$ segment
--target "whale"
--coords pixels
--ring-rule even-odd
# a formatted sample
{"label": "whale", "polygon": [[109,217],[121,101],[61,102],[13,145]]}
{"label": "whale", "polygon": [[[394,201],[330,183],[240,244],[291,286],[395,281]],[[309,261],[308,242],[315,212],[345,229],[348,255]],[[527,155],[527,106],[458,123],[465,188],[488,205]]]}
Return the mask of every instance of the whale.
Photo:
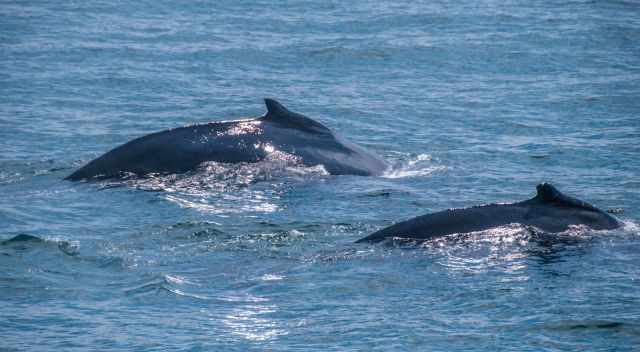
{"label": "whale", "polygon": [[595,230],[611,230],[621,226],[620,221],[603,211],[583,201],[564,194],[551,184],[546,182],[536,185],[537,194],[533,198],[515,203],[499,204],[491,204],[458,209],[450,209],[420,216],[391,225],[356,241],[357,243],[366,242],[374,243],[394,238],[416,240],[428,240],[448,235],[482,231],[510,224],[520,224],[547,233],[556,233],[566,231],[573,225],[583,225]]}
{"label": "whale", "polygon": [[358,175],[362,176],[381,175],[389,166],[387,161],[373,153],[345,139],[322,124],[299,113],[290,111],[274,99],[264,99],[267,111],[262,117],[237,120],[212,122],[181,127],[157,132],[134,139],[111,150],[86,164],[65,178],[72,181],[116,178],[126,176],[144,176],[152,174],[176,174],[194,170],[206,162],[233,163],[254,163],[266,160],[289,162],[296,165],[313,166],[322,165],[330,175]]}
{"label": "whale", "polygon": [[26,234],[20,234],[8,239],[0,242],[1,245],[8,245],[14,243],[35,242],[43,242],[44,240],[35,236],[30,235]]}

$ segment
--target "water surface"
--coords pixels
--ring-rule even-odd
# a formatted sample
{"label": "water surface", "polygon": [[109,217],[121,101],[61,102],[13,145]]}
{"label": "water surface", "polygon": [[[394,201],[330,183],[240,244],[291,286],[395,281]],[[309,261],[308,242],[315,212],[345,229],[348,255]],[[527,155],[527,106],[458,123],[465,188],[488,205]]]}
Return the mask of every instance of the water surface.
{"label": "water surface", "polygon": [[[633,1],[394,2],[227,1],[178,3],[163,1],[87,1],[83,2],[3,1],[0,5],[0,240],[24,234],[38,238],[0,244],[0,330],[7,350],[123,351],[138,350],[386,350],[630,350],[640,345],[640,173],[640,6]],[[262,97],[273,97],[391,160],[396,166],[383,177],[329,176],[317,168],[271,168],[267,165],[213,166],[206,172],[123,183],[73,183],[61,180],[89,160],[134,137],[184,124],[263,115]],[[352,244],[355,240],[394,222],[447,208],[530,198],[539,182],[552,181],[560,190],[605,209],[618,209],[624,228],[596,233],[580,227],[556,236],[536,237],[518,225],[417,246]]]}

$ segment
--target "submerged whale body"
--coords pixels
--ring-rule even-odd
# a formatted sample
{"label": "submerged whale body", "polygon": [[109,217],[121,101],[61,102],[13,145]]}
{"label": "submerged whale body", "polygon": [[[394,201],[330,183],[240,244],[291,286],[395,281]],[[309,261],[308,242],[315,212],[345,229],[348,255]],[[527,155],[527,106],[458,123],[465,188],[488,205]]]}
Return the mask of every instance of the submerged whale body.
{"label": "submerged whale body", "polygon": [[545,232],[561,232],[566,230],[572,225],[585,225],[595,230],[613,229],[621,226],[620,222],[608,214],[583,201],[564,195],[548,182],[537,185],[537,194],[534,198],[512,204],[493,204],[460,209],[452,209],[424,215],[389,226],[357,241],[358,242],[379,242],[389,238],[400,238],[424,240],[456,233],[466,233],[490,229],[513,223],[517,223],[527,226],[532,226]]}
{"label": "submerged whale body", "polygon": [[331,175],[380,175],[389,167],[386,161],[372,153],[342,138],[323,125],[303,115],[290,111],[273,99],[264,99],[268,111],[264,116],[254,119],[214,122],[177,128],[154,133],[135,139],[116,148],[93,160],[67,177],[66,180],[99,179],[119,177],[127,173],[142,176],[153,173],[181,173],[193,170],[204,162],[239,163],[251,163],[267,160],[282,160],[308,166],[322,165]]}
{"label": "submerged whale body", "polygon": [[30,235],[26,234],[20,234],[8,239],[0,242],[0,244],[5,245],[11,244],[14,243],[37,242],[41,242],[45,241],[35,236]]}

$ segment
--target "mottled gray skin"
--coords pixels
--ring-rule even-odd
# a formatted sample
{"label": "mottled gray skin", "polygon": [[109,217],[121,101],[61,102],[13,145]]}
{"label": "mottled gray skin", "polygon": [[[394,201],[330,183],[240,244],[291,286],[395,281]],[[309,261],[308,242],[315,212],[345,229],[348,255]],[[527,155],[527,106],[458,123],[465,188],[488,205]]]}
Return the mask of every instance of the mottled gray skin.
{"label": "mottled gray skin", "polygon": [[264,116],[253,119],[208,123],[166,130],[140,137],[118,147],[95,159],[66,178],[68,180],[97,179],[118,177],[126,173],[131,173],[141,176],[152,173],[181,173],[195,169],[204,162],[238,163],[242,162],[253,163],[267,159],[295,161],[308,166],[322,165],[330,174],[373,175],[382,174],[388,167],[387,162],[374,154],[342,138],[321,124],[305,116],[288,110],[275,100],[265,99],[268,112]]}
{"label": "mottled gray skin", "polygon": [[459,233],[466,233],[485,230],[513,223],[532,226],[545,232],[561,232],[567,230],[570,225],[585,225],[595,230],[613,229],[621,226],[620,222],[613,217],[583,201],[564,195],[549,183],[542,183],[537,186],[537,194],[534,198],[517,203],[507,204],[493,204],[461,209],[452,209],[424,215],[389,226],[357,241],[358,242],[377,242],[393,237],[412,239],[426,240],[436,237]]}

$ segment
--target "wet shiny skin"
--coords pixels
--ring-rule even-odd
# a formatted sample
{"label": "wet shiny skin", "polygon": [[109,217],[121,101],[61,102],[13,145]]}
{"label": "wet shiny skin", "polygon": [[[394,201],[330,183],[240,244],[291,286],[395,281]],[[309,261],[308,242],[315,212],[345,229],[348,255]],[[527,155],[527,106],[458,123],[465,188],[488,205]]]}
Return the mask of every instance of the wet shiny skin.
{"label": "wet shiny skin", "polygon": [[292,165],[323,166],[330,174],[379,175],[388,169],[387,161],[350,142],[344,140],[319,123],[297,113],[289,111],[273,99],[265,99],[268,111],[263,117],[249,120],[218,122],[172,129],[151,134],[126,143],[93,160],[66,178],[70,180],[119,178],[130,172],[144,178],[149,174],[182,173],[195,170],[206,162],[231,163],[253,163],[265,160],[288,163]]}
{"label": "wet shiny skin", "polygon": [[564,195],[551,185],[547,183],[537,185],[537,194],[534,198],[521,202],[509,204],[492,204],[459,209],[452,209],[424,215],[398,223],[378,231],[356,242],[376,242],[394,238],[428,240],[442,236],[489,230],[503,226],[513,224],[525,226],[532,226],[535,230],[550,233],[556,233],[566,231],[572,226],[583,225],[593,230],[609,230],[617,228],[623,225],[617,219],[583,201]]}

